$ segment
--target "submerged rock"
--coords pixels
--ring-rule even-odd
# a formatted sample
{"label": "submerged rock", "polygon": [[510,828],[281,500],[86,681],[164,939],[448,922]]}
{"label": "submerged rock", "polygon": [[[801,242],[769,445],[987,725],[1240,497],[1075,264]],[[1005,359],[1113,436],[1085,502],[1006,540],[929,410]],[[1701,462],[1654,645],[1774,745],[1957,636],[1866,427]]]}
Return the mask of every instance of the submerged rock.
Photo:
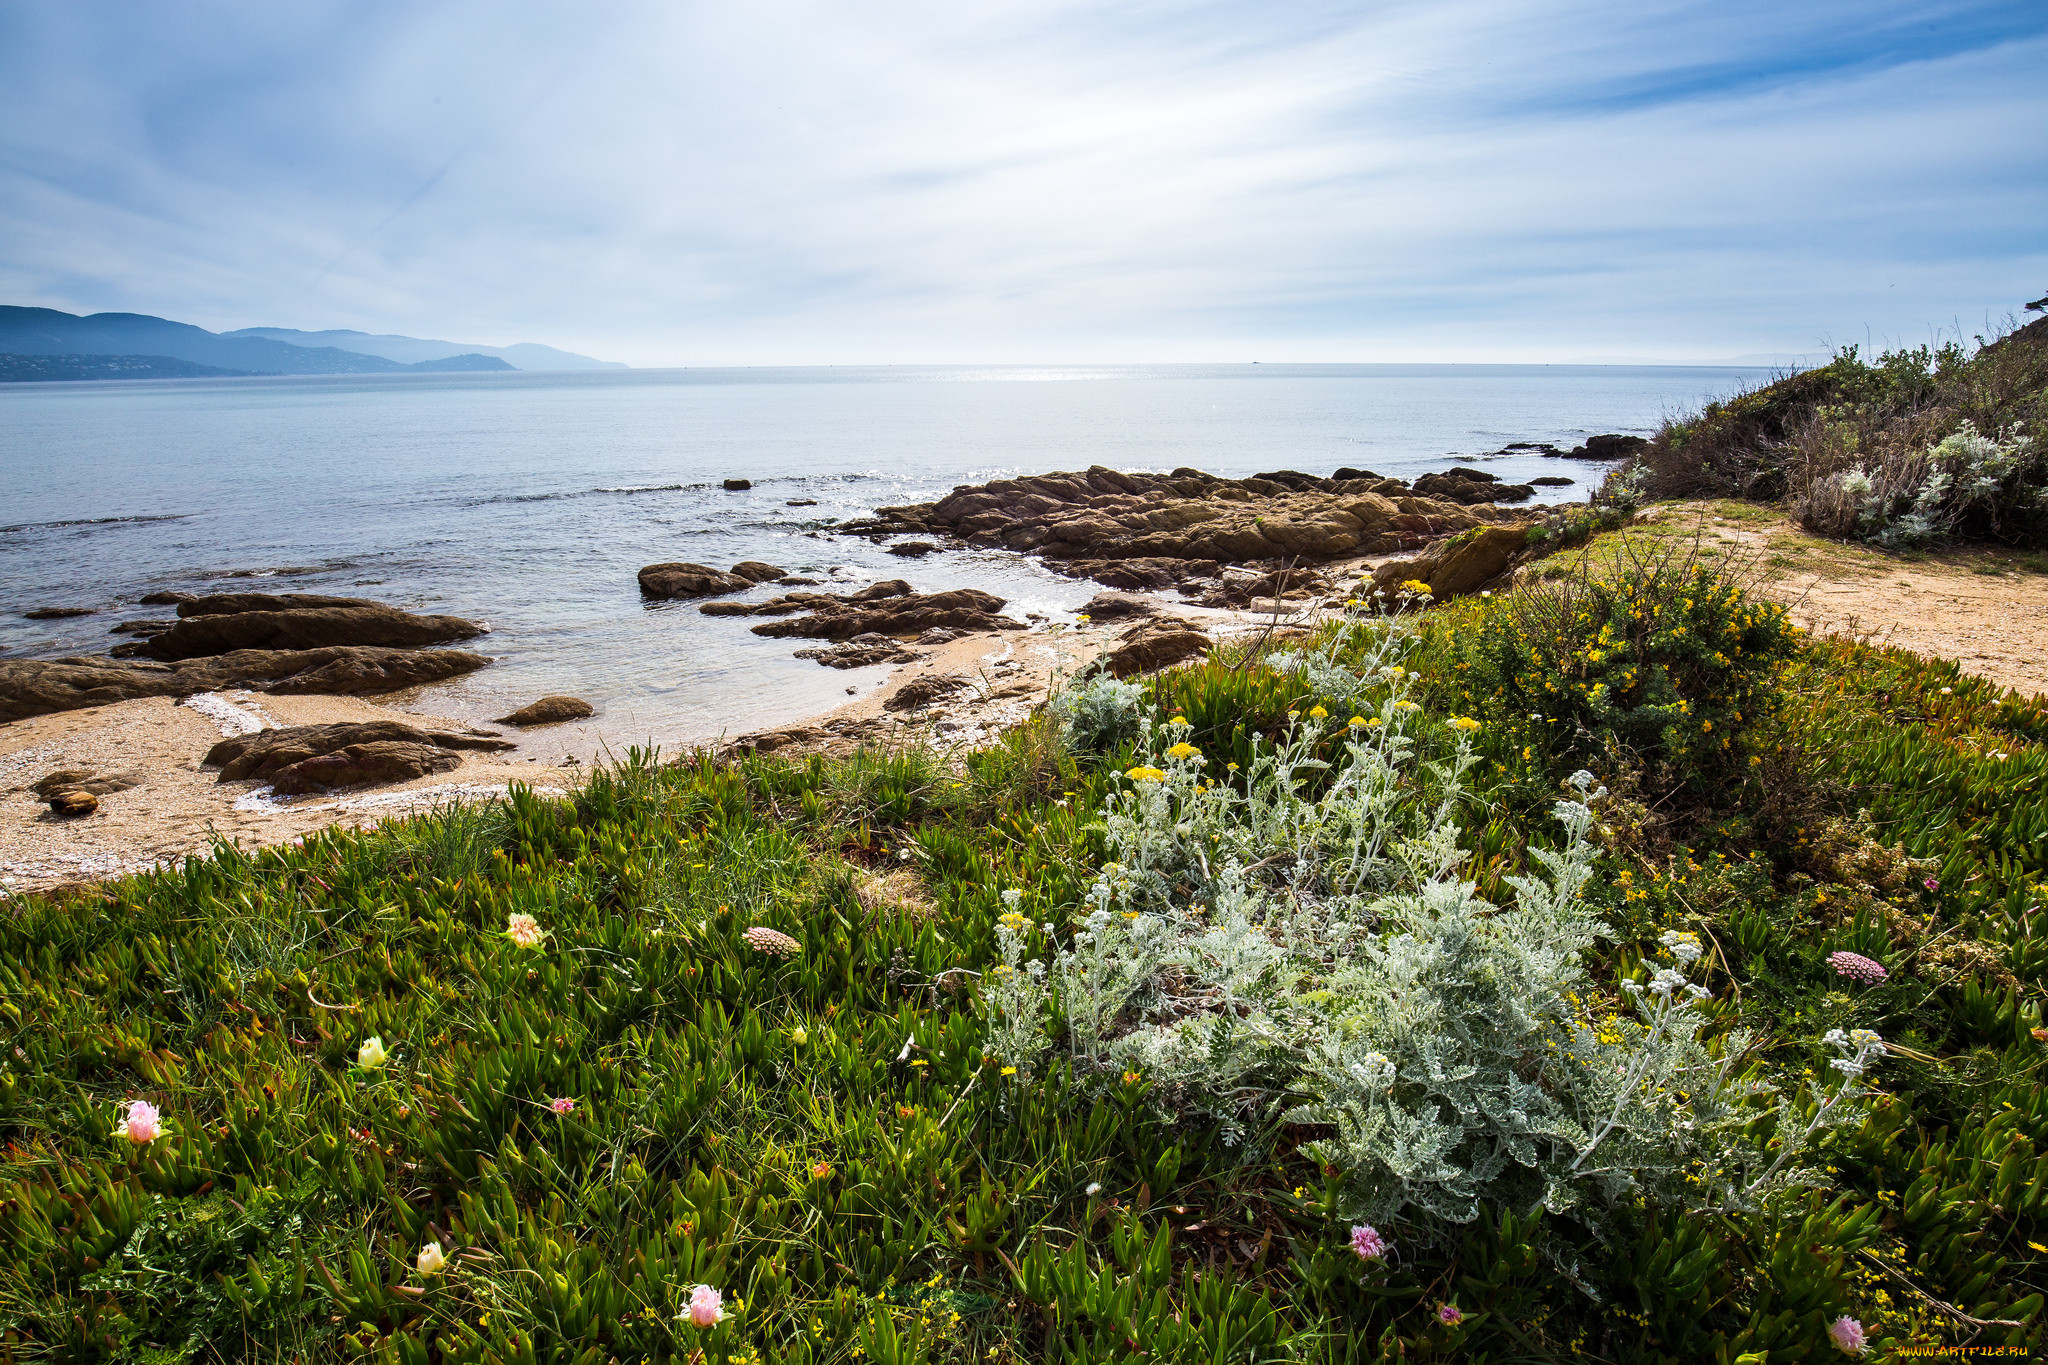
{"label": "submerged rock", "polygon": [[745,491],[751,489],[753,485],[750,480],[743,478],[728,478],[723,480],[722,487],[725,491]]}
{"label": "submerged rock", "polygon": [[71,607],[43,607],[22,612],[24,619],[40,621],[75,618],[95,614],[97,608]]}
{"label": "submerged rock", "polygon": [[907,541],[888,546],[888,552],[893,556],[919,558],[936,552],[940,547],[930,542],[922,541]]}
{"label": "submerged rock", "polygon": [[591,704],[581,699],[564,695],[549,695],[519,709],[495,722],[521,728],[587,718],[596,714]]}

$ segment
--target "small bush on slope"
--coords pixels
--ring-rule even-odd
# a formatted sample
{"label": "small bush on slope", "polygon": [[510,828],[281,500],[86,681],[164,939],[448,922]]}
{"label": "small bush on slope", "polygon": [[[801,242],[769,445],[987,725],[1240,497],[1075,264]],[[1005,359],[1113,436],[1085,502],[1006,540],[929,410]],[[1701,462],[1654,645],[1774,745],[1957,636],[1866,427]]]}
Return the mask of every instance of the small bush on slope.
{"label": "small bush on slope", "polygon": [[1866,362],[1852,345],[1825,365],[1706,407],[1698,416],[1667,424],[1638,462],[1652,497],[1734,496],[1787,504],[1808,528],[1824,535],[1905,544],[1951,536],[2035,547],[2048,542],[2048,365],[2048,321],[2040,321],[1969,351],[1956,344],[1891,351]]}

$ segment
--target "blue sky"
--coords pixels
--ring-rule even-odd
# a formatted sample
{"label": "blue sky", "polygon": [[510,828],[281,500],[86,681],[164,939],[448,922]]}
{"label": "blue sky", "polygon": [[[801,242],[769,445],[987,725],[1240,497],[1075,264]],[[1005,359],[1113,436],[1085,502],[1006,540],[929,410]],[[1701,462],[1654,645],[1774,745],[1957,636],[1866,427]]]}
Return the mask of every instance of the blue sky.
{"label": "blue sky", "polygon": [[512,3],[150,4],[0,0],[0,302],[155,313],[209,326],[353,327],[499,344],[530,339],[640,364],[1220,360],[1709,360],[1978,333],[2048,288],[2048,4],[1716,0],[1712,3],[1240,3],[1235,0],[938,0],[542,5]]}

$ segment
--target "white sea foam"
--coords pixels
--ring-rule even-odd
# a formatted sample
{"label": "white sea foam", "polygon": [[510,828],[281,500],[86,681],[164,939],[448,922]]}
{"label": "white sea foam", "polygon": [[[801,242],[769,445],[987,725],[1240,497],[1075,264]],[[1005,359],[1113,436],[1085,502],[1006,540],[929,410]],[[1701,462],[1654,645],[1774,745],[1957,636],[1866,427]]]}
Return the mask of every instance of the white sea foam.
{"label": "white sea foam", "polygon": [[224,737],[234,737],[257,733],[266,729],[278,728],[275,721],[263,715],[252,705],[238,705],[217,693],[203,693],[186,698],[180,703],[199,713],[215,723]]}

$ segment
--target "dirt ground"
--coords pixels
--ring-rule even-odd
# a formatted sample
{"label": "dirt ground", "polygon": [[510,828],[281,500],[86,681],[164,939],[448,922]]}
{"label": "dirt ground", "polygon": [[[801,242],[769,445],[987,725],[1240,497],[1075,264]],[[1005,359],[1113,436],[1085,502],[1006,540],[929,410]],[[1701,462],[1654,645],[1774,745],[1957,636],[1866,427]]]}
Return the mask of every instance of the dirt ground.
{"label": "dirt ground", "polygon": [[1656,533],[1674,537],[1698,537],[1704,546],[1728,555],[1762,579],[1767,592],[1787,605],[1797,622],[1815,634],[1838,634],[1956,660],[1968,671],[2027,694],[2048,694],[2048,557],[1975,547],[1927,552],[1892,552],[1826,540],[1802,531],[1779,509],[1734,502],[1683,502],[1654,507],[1644,518]]}

